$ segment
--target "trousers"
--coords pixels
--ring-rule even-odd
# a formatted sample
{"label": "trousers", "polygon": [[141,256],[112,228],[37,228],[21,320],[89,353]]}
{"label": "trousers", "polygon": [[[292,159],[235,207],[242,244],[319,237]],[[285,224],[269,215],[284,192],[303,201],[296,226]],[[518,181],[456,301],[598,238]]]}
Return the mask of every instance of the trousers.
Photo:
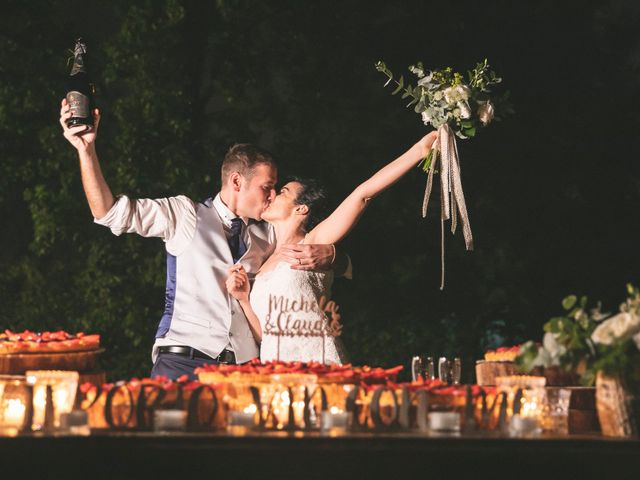
{"label": "trousers", "polygon": [[164,376],[172,380],[176,380],[183,375],[188,375],[190,380],[196,380],[197,376],[194,372],[195,368],[199,367],[205,364],[215,364],[219,363],[212,359],[190,358],[187,356],[171,353],[159,353],[150,374],[151,378],[159,376]]}

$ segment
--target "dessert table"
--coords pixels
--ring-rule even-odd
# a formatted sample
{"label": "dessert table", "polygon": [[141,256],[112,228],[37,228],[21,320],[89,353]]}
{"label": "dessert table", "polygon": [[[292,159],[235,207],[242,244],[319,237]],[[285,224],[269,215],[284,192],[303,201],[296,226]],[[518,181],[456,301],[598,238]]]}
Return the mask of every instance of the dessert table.
{"label": "dessert table", "polygon": [[37,478],[129,479],[226,478],[368,479],[375,478],[395,479],[404,478],[540,478],[640,478],[640,438],[624,439],[608,438],[597,435],[543,436],[532,438],[509,438],[496,432],[441,434],[387,432],[353,433],[331,437],[315,432],[264,432],[235,436],[224,433],[168,433],[95,431],[89,436],[40,436],[0,437],[0,459],[4,478],[23,478],[38,471]]}
{"label": "dessert table", "polygon": [[[543,407],[548,396],[544,376],[500,376],[500,385],[463,385],[437,379],[418,378],[412,382],[396,383],[401,366],[390,368],[293,362],[260,363],[257,359],[242,365],[207,365],[196,370],[198,382],[184,376],[174,381],[163,377],[106,383],[99,379],[77,386],[80,376],[77,371],[48,371],[52,355],[33,354],[28,360],[38,359],[41,370],[3,376],[0,413],[6,435],[28,432],[14,437],[0,435],[0,480],[17,478],[86,479],[283,479],[434,479],[531,478],[542,479],[627,478],[640,479],[640,438],[574,433],[601,431],[597,423],[595,389],[565,387],[566,398],[561,411],[559,399],[545,412]],[[573,433],[532,435],[540,430]],[[506,431],[522,434],[510,438]],[[64,435],[60,431],[71,431],[78,435]],[[545,422],[560,419],[562,424]],[[354,430],[346,432],[347,422]],[[484,374],[490,366],[483,363]]]}

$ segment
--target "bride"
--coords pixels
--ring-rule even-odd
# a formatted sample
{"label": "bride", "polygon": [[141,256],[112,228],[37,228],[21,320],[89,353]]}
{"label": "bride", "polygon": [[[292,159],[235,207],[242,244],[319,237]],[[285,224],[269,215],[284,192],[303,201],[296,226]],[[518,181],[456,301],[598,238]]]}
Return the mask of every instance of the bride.
{"label": "bride", "polygon": [[371,199],[393,184],[428,155],[437,136],[435,131],[426,135],[406,152],[380,170],[359,186],[324,220],[316,222],[320,204],[325,199],[322,190],[312,181],[296,179],[285,184],[275,198],[263,213],[261,218],[273,225],[276,241],[274,253],[265,261],[255,278],[251,289],[248,274],[239,263],[231,267],[226,284],[228,292],[237,300],[245,313],[256,342],[260,344],[260,361],[275,360],[332,363],[346,363],[346,351],[337,337],[335,317],[337,309],[333,309],[334,322],[330,322],[326,313],[331,309],[327,302],[331,295],[333,271],[307,271],[291,269],[283,256],[282,245],[299,243],[318,244],[334,244],[344,238],[360,217]]}

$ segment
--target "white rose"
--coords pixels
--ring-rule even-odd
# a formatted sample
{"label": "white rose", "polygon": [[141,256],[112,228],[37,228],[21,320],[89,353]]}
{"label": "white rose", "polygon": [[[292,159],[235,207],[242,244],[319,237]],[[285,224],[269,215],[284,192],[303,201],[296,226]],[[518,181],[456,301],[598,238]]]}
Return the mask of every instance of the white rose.
{"label": "white rose", "polygon": [[494,108],[491,102],[486,102],[481,105],[478,109],[478,115],[480,120],[482,124],[486,126],[493,120],[494,116]]}
{"label": "white rose", "polygon": [[629,338],[640,331],[640,318],[636,313],[622,312],[606,320],[596,328],[592,334],[592,340],[596,343],[606,345],[610,345],[616,340],[623,340]]}
{"label": "white rose", "polygon": [[535,367],[541,367],[545,368],[548,367],[552,367],[556,365],[561,365],[556,359],[552,358],[551,354],[543,347],[538,348],[538,353],[533,361],[532,365]]}
{"label": "white rose", "polygon": [[605,321],[595,329],[591,336],[594,343],[604,345],[610,345],[613,341],[613,335],[612,330],[610,325]]}
{"label": "white rose", "polygon": [[455,89],[458,96],[458,100],[460,101],[464,101],[468,100],[469,96],[470,96],[471,92],[470,88],[465,85],[457,85]]}
{"label": "white rose", "polygon": [[443,92],[446,102],[451,105],[455,105],[459,102],[466,102],[471,94],[471,90],[465,85],[458,85],[454,87],[450,87],[446,88]]}
{"label": "white rose", "polygon": [[455,103],[454,100],[455,93],[453,88],[452,87],[448,87],[442,92],[444,96],[446,102],[449,104]]}
{"label": "white rose", "polygon": [[624,312],[616,316],[621,318],[614,323],[614,333],[616,337],[625,339],[630,337],[634,335],[635,333],[640,332],[640,317],[634,312]]}
{"label": "white rose", "polygon": [[543,338],[543,346],[546,351],[548,351],[552,359],[559,359],[559,357],[566,353],[566,347],[560,344],[557,340],[557,334],[546,332]]}

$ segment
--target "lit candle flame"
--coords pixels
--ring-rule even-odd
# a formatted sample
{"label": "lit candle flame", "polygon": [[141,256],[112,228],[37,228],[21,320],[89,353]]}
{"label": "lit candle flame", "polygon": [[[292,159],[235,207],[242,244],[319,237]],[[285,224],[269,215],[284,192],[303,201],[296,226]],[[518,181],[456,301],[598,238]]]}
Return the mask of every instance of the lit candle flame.
{"label": "lit candle flame", "polygon": [[4,422],[5,426],[21,427],[23,422],[26,408],[22,401],[19,399],[7,399],[5,403],[4,414]]}

